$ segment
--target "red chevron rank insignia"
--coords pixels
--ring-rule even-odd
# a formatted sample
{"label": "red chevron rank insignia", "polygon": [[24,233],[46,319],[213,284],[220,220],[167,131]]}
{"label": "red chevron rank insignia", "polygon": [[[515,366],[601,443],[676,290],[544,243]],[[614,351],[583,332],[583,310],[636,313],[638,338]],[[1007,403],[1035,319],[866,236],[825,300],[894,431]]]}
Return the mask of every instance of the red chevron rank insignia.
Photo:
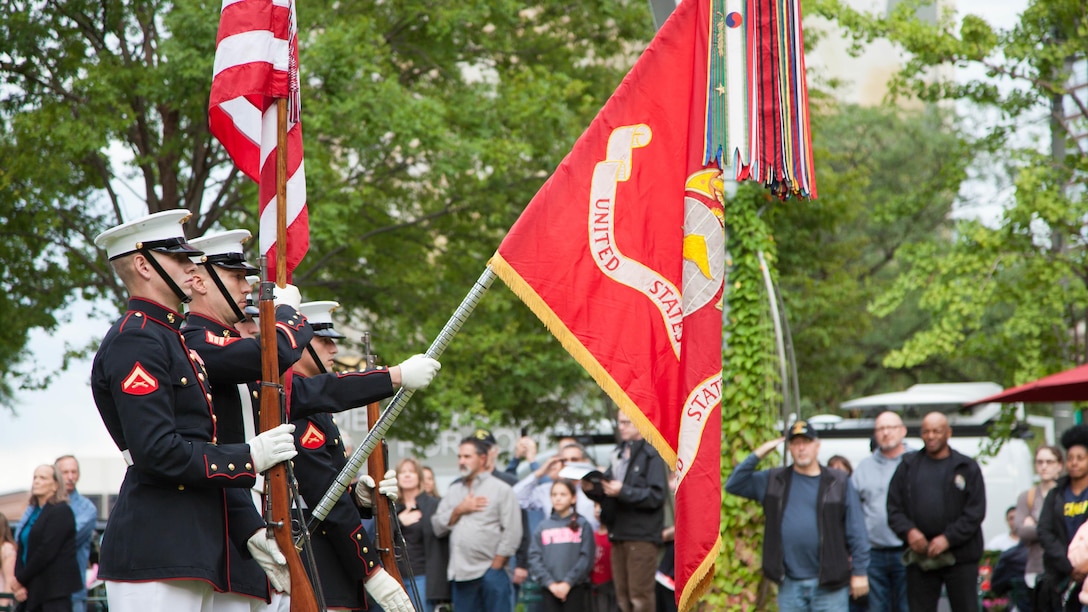
{"label": "red chevron rank insignia", "polygon": [[323,432],[316,427],[312,422],[309,422],[306,430],[300,438],[300,442],[303,447],[310,450],[319,449],[325,442],[326,438]]}
{"label": "red chevron rank insignia", "polygon": [[128,394],[140,396],[150,394],[158,389],[158,381],[144,369],[142,365],[137,361],[132,370],[124,379],[121,386],[122,391]]}
{"label": "red chevron rank insignia", "polygon": [[214,346],[224,347],[232,343],[241,339],[237,337],[225,337],[216,335],[210,331],[206,331],[206,342]]}

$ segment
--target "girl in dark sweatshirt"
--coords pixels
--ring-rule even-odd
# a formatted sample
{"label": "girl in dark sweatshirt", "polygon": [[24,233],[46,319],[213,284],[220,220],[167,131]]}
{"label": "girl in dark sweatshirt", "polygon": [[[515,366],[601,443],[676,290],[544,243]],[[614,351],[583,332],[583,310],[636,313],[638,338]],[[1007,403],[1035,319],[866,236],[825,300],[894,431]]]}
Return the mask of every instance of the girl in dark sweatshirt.
{"label": "girl in dark sweatshirt", "polygon": [[543,592],[543,608],[546,612],[567,610],[574,611],[588,610],[590,606],[590,589],[589,578],[595,555],[594,533],[588,521],[574,511],[575,497],[575,486],[570,480],[557,480],[552,486],[550,495],[553,509],[551,516],[541,521],[533,535],[529,551],[529,568],[532,579],[546,588]]}

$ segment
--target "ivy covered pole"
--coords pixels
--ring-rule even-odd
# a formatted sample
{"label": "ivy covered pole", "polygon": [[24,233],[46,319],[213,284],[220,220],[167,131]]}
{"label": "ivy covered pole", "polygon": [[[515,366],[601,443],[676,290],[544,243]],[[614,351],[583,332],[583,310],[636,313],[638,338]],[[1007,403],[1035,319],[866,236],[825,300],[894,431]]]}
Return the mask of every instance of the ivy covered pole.
{"label": "ivy covered pole", "polygon": [[[723,378],[723,403],[722,482],[726,480],[734,467],[760,444],[777,435],[775,424],[782,401],[773,328],[758,253],[762,251],[773,278],[777,276],[775,268],[777,253],[771,230],[759,214],[761,208],[771,203],[771,197],[758,186],[742,185],[724,204],[728,254],[724,317]],[[769,596],[760,571],[763,534],[763,512],[757,503],[724,493],[721,516],[723,547],[712,589],[704,599],[706,610],[773,610],[774,598]]]}

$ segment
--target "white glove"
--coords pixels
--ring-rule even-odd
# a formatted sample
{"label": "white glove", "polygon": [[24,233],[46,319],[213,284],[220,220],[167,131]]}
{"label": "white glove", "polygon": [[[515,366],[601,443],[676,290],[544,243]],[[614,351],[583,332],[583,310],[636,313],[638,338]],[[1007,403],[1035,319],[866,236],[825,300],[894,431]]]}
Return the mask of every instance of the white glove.
{"label": "white glove", "polygon": [[401,376],[401,387],[410,390],[422,389],[429,385],[436,374],[441,368],[441,364],[437,360],[418,353],[399,364]]}
{"label": "white glove", "polygon": [[[395,503],[399,498],[399,488],[395,469],[388,469],[382,480],[378,484],[378,490],[380,494],[385,496]],[[368,480],[371,478],[367,476]],[[373,488],[372,480],[371,485]]]}
{"label": "white glove", "polygon": [[295,425],[287,423],[278,426],[254,437],[248,442],[253,460],[255,471],[259,473],[264,471],[281,462],[291,459],[297,455],[295,447],[293,433],[295,429]]}
{"label": "white glove", "polygon": [[[373,508],[373,502],[371,494],[371,490],[375,488],[375,484],[372,478],[367,474],[360,476],[359,481],[355,489],[356,498],[360,506],[367,508]],[[380,482],[377,487],[380,494],[384,495],[395,503],[399,497],[399,490],[397,482],[395,470],[388,470]]]}
{"label": "white glove", "polygon": [[414,607],[403,587],[389,574],[384,569],[380,568],[369,577],[364,584],[366,590],[372,599],[386,612],[414,612]]}
{"label": "white glove", "polygon": [[287,284],[283,287],[275,286],[273,292],[274,304],[277,306],[285,304],[291,306],[297,311],[300,309],[301,301],[301,295],[299,290],[295,285]]}
{"label": "white glove", "polygon": [[274,588],[285,593],[290,593],[290,574],[286,559],[280,550],[275,540],[268,537],[265,528],[254,533],[247,542],[247,547],[253,558],[267,574],[269,580]]}

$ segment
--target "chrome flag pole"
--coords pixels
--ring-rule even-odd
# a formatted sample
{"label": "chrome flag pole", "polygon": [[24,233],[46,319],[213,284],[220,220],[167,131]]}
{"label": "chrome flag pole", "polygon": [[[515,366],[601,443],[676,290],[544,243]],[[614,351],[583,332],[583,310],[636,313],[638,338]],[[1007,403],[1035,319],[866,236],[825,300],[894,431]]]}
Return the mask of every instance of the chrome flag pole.
{"label": "chrome flag pole", "polygon": [[[312,511],[309,527],[312,532],[318,523],[326,517],[336,502],[366,463],[370,455],[377,447],[414,392],[401,387],[378,419],[371,427],[362,443],[356,448],[332,484]],[[425,353],[429,357],[438,359],[471,314],[496,277],[491,267],[487,266]]]}

